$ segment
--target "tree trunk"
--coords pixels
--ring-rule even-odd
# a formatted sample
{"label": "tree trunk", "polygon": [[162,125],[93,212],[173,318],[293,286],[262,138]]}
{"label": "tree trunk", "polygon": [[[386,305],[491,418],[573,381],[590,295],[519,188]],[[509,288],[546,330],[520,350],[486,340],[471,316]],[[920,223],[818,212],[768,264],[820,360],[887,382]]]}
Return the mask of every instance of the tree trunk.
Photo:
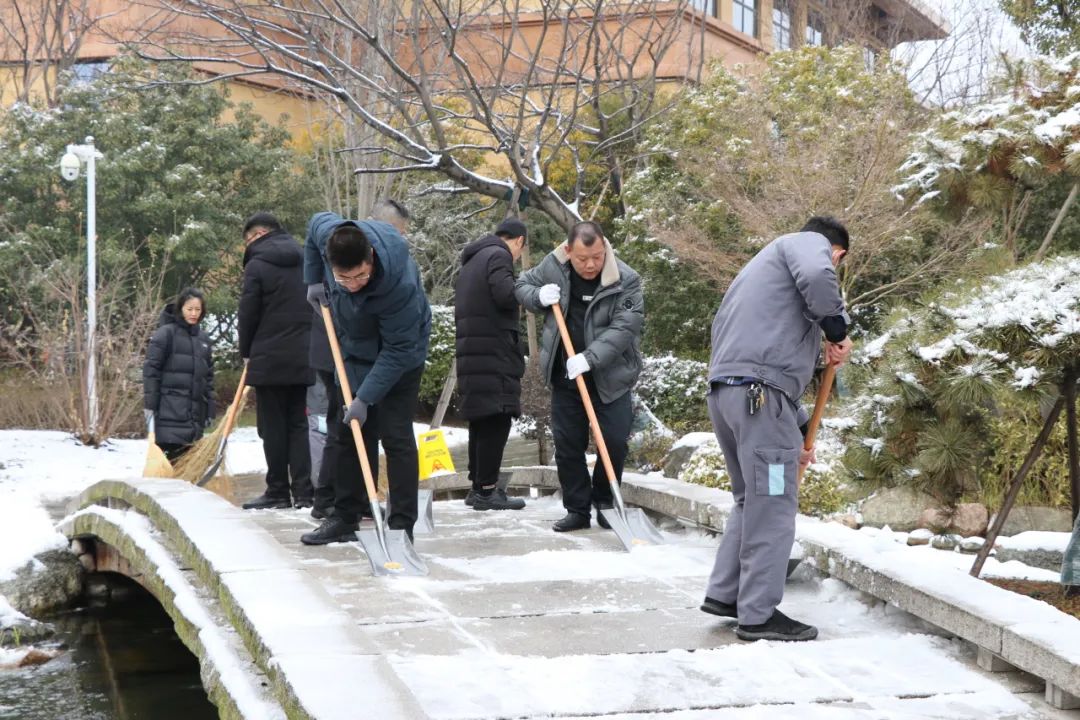
{"label": "tree trunk", "polygon": [[1003,501],[1002,506],[987,533],[984,544],[978,553],[970,572],[971,577],[978,577],[991,550],[1017,497],[1020,488],[1029,471],[1041,454],[1065,403],[1065,396],[1063,393],[1054,404],[1040,432],[1016,474]]}
{"label": "tree trunk", "polygon": [[[1052,225],[1035,255],[1033,259],[1037,262],[1042,260],[1062,222],[1068,211],[1075,200],[1080,189],[1080,182],[1076,182],[1072,187],[1066,199],[1060,209]],[[1074,497],[1074,516],[1076,512],[1075,507],[1075,494]]]}

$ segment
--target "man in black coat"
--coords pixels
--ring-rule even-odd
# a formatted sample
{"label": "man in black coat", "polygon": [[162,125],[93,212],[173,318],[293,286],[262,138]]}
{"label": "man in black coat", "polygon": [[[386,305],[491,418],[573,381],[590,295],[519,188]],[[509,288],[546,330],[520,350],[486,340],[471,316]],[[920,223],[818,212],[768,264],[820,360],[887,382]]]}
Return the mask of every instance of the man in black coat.
{"label": "man in black coat", "polygon": [[505,492],[497,487],[498,474],[513,418],[521,414],[521,381],[525,367],[519,344],[519,306],[515,296],[514,264],[525,250],[527,228],[520,220],[507,219],[500,224],[493,235],[487,235],[465,247],[462,254],[462,267],[457,281],[455,303],[457,375],[460,414],[469,421],[469,476],[473,487],[465,501],[477,510],[523,509],[526,503],[519,498],[508,498]]}
{"label": "man in black coat", "polygon": [[243,509],[303,507],[312,507],[313,497],[306,411],[306,388],[315,382],[308,361],[312,316],[302,275],[303,255],[300,246],[281,226],[277,219],[269,213],[257,213],[246,222],[243,233],[245,243],[243,288],[239,306],[239,349],[248,366],[247,383],[256,389],[257,425],[268,467],[264,494],[244,504]]}

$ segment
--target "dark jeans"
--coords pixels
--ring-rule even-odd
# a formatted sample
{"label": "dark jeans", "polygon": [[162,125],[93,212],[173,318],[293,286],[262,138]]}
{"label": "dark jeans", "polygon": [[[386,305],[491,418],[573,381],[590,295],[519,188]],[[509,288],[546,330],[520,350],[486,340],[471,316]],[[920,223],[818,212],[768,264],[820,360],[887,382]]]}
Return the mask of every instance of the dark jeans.
{"label": "dark jeans", "polygon": [[327,429],[326,441],[323,448],[318,481],[314,490],[314,507],[324,512],[334,506],[335,480],[338,468],[338,459],[343,447],[347,449],[352,446],[351,438],[346,442],[342,434],[349,432],[342,424],[343,404],[340,388],[337,384],[334,372],[317,370],[318,381],[325,387],[327,399],[326,423]]}
{"label": "dark jeans", "polygon": [[[563,496],[563,503],[568,512],[591,515],[590,503],[610,504],[612,500],[611,488],[602,461],[598,456],[590,482],[585,456],[590,438],[589,422],[579,392],[556,383],[552,390],[552,426],[556,463]],[[621,476],[628,449],[628,442],[632,421],[632,405],[629,391],[610,404],[603,404],[594,391],[590,395],[617,480],[621,483]]]}
{"label": "dark jeans", "polygon": [[[362,427],[362,435],[375,484],[378,478],[378,451],[380,441],[387,460],[390,513],[386,524],[391,528],[411,531],[418,515],[418,457],[413,425],[423,368],[422,366],[403,374],[383,399],[369,408],[366,421]],[[350,427],[343,427],[342,434],[345,439],[339,454],[335,483],[335,514],[348,524],[356,523],[361,513],[369,504],[356,447]]]}
{"label": "dark jeans", "polygon": [[508,414],[497,414],[469,421],[468,455],[468,475],[474,490],[479,491],[484,487],[490,488],[497,484],[502,459],[512,422],[512,417]]}
{"label": "dark jeans", "polygon": [[256,387],[257,417],[257,430],[262,442],[268,469],[266,475],[267,495],[276,498],[290,498],[290,476],[291,478],[291,497],[296,500],[311,500],[313,493],[311,478],[311,464],[306,413],[306,386],[302,385]]}

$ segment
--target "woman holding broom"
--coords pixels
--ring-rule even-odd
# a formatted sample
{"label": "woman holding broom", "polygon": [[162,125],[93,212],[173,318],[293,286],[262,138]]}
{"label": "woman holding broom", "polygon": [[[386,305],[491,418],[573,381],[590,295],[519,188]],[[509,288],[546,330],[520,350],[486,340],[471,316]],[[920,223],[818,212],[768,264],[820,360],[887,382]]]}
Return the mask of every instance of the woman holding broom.
{"label": "woman holding broom", "polygon": [[149,430],[156,432],[156,441],[169,459],[174,461],[186,452],[203,434],[214,417],[213,392],[213,358],[209,336],[198,326],[205,313],[204,296],[198,289],[188,288],[181,293],[175,303],[167,304],[161,314],[158,327],[151,337],[143,369],[144,399],[144,413]]}

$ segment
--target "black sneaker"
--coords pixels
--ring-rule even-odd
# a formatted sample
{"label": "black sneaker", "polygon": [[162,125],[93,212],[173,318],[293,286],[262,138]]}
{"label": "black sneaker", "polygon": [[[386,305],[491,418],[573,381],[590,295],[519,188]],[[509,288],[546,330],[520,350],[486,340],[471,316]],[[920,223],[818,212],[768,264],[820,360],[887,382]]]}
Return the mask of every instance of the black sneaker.
{"label": "black sneaker", "polygon": [[473,507],[475,502],[476,494],[474,490],[470,489],[464,501],[464,504],[469,507]]}
{"label": "black sneaker", "polygon": [[706,596],[704,601],[700,607],[700,610],[706,613],[721,617],[730,618],[737,618],[737,605],[725,603]]}
{"label": "black sneaker", "polygon": [[246,510],[259,509],[288,509],[292,507],[289,497],[280,497],[270,496],[264,494],[242,504],[242,509]]}
{"label": "black sneaker", "polygon": [[806,641],[815,639],[818,634],[817,628],[791,619],[778,610],[774,610],[773,614],[767,622],[756,625],[737,625],[736,634],[740,639],[749,641],[762,640],[793,641]]}
{"label": "black sneaker", "polygon": [[556,532],[567,532],[591,528],[590,516],[573,512],[569,512],[566,516],[553,524],[552,529]]}
{"label": "black sneaker", "polygon": [[294,500],[294,507],[297,509],[304,509],[313,507],[314,503],[312,498],[299,498]]}
{"label": "black sneaker", "polygon": [[610,524],[600,511],[603,509],[613,509],[613,505],[610,503],[593,503],[596,510],[597,525],[604,529],[612,529]]}
{"label": "black sneaker", "polygon": [[525,501],[520,498],[512,498],[508,497],[505,491],[495,488],[490,495],[476,494],[474,500],[473,509],[477,511],[494,510],[522,510],[526,505]]}
{"label": "black sneaker", "polygon": [[336,516],[332,516],[325,519],[317,529],[301,536],[301,542],[306,545],[321,545],[338,542],[348,542],[358,540],[355,531],[359,528],[357,523],[346,523]]}

